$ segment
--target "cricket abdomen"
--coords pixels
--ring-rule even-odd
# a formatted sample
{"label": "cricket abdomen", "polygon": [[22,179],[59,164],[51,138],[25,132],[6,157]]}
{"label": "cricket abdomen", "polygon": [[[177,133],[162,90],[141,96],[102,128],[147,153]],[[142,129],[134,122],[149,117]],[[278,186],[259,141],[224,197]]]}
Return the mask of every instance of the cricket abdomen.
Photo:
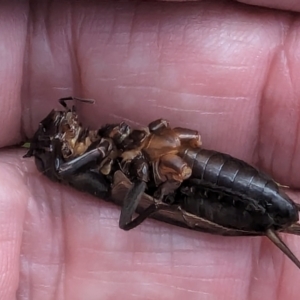
{"label": "cricket abdomen", "polygon": [[289,226],[299,220],[298,210],[295,204],[284,192],[272,178],[262,173],[257,169],[242,161],[225,154],[214,151],[202,149],[198,149],[197,152],[191,151],[186,152],[184,157],[190,164],[193,170],[192,177],[183,185],[181,190],[185,196],[181,207],[188,212],[195,214],[217,224],[243,230],[265,231],[269,228],[279,230]]}

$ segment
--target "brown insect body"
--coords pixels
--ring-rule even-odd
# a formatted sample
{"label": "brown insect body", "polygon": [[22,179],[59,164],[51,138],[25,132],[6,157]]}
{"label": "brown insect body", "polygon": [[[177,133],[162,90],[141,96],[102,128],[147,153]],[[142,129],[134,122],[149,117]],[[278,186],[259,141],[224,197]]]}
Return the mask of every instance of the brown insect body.
{"label": "brown insect body", "polygon": [[[200,148],[201,140],[197,132],[183,128],[171,129],[165,120],[154,121],[145,129],[132,130],[127,124],[107,125],[97,131],[92,131],[81,126],[74,110],[67,109],[63,112],[53,111],[42,121],[32,141],[27,156],[34,156],[38,169],[53,180],[69,184],[78,189],[122,206],[119,226],[128,231],[150,217],[179,226],[210,233],[225,235],[265,235],[270,239],[300,268],[300,262],[280,239],[276,232],[280,231],[299,235],[298,212],[299,206],[295,204],[271,178],[244,162],[226,154]],[[73,99],[67,98],[60,101],[65,106],[63,101]],[[139,214],[136,218],[132,218],[135,212]],[[149,195],[144,194],[145,188]],[[133,182],[129,181],[128,176]]]}

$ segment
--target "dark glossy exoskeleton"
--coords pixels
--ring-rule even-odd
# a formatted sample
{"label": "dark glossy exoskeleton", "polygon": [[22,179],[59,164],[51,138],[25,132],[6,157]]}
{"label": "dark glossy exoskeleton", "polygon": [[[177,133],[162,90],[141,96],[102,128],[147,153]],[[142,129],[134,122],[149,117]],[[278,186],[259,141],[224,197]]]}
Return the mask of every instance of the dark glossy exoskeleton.
{"label": "dark glossy exoskeleton", "polygon": [[[52,111],[40,124],[26,157],[34,156],[38,169],[53,180],[69,184],[77,189],[122,206],[119,224],[122,229],[129,230],[142,223],[146,218],[151,217],[168,223],[195,230],[215,234],[233,236],[266,236],[273,242],[300,268],[300,262],[278,236],[278,231],[300,235],[300,229],[298,213],[299,206],[290,199],[273,179],[244,162],[225,154],[201,148],[201,139],[196,131],[183,128],[171,129],[165,120],[158,120],[151,123],[148,128],[132,130],[127,124],[107,125],[95,131],[85,128],[79,123],[74,107],[69,110],[64,102],[73,98],[60,99],[61,104],[65,107],[65,111]],[[135,212],[139,214],[136,218],[132,218]]]}
{"label": "dark glossy exoskeleton", "polygon": [[[186,195],[185,200],[181,200],[183,204],[183,209],[189,212],[197,212],[197,215],[227,228],[235,228],[242,231],[255,232],[264,232],[269,229],[277,231],[282,230],[290,226],[299,220],[298,211],[297,206],[271,177],[262,173],[255,168],[240,160],[219,152],[203,149],[196,151],[186,150],[185,159],[191,162],[193,173],[192,177],[183,184],[181,188],[181,194]],[[201,201],[193,201],[197,198],[202,199]],[[211,203],[207,206],[207,201]]]}

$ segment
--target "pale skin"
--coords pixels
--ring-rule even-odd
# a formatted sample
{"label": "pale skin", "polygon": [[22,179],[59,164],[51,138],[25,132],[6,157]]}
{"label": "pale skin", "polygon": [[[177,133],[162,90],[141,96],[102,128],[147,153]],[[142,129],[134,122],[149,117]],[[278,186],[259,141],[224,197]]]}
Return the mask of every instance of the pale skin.
{"label": "pale skin", "polygon": [[[79,113],[86,124],[93,127],[110,122],[126,121],[133,125],[144,125],[158,118],[168,119],[171,125],[200,130],[204,147],[226,152],[254,164],[273,175],[276,181],[292,187],[289,193],[296,202],[300,202],[299,194],[292,190],[300,187],[300,141],[299,79],[300,17],[293,13],[264,9],[247,5],[223,2],[116,4],[77,2],[72,5],[61,1],[50,5],[41,1],[29,4],[11,1],[9,5],[0,2],[1,73],[0,147],[16,145],[26,137],[32,137],[39,121],[55,107],[59,109],[58,98],[73,95],[97,100],[95,105],[82,104],[78,106]],[[181,229],[150,220],[130,232],[121,231],[118,227],[119,208],[50,181],[37,172],[33,159],[21,159],[26,150],[1,149],[0,163],[0,299],[127,299],[290,299],[300,299],[300,270],[265,238],[224,238]],[[257,1],[253,4],[300,11],[299,1]],[[287,235],[283,238],[296,255],[300,258],[300,237]]]}

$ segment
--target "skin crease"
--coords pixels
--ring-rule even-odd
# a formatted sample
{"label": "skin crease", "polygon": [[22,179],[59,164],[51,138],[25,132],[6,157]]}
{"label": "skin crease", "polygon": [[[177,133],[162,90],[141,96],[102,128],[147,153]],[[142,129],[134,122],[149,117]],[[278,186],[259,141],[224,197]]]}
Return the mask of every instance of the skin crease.
{"label": "skin crease", "polygon": [[[232,2],[202,1],[198,3],[109,3],[78,1],[73,3],[36,1],[26,2],[0,2],[1,77],[0,144],[2,148],[0,159],[0,299],[119,299],[201,299],[205,300],[222,299],[299,299],[299,288],[300,271],[273,245],[265,238],[224,238],[181,229],[150,220],[129,233],[118,229],[119,208],[51,182],[37,171],[32,159],[21,159],[25,149],[3,148],[20,142],[34,133],[40,120],[53,108],[60,108],[56,99],[72,95],[96,99],[96,105],[78,105],[78,111],[85,123],[93,127],[109,122],[127,121],[133,125],[146,125],[151,121],[161,117],[169,119],[172,126],[181,126],[199,130],[205,147],[223,151],[257,165],[280,182],[296,189],[300,187],[299,167],[300,163],[299,115],[299,79],[300,17],[293,13],[264,9]],[[296,256],[300,257],[300,237],[284,235],[284,239]],[[285,8],[300,9],[291,1],[285,1]],[[289,194],[299,203],[299,194],[290,189]],[[268,5],[266,0],[261,2],[264,6]]]}

